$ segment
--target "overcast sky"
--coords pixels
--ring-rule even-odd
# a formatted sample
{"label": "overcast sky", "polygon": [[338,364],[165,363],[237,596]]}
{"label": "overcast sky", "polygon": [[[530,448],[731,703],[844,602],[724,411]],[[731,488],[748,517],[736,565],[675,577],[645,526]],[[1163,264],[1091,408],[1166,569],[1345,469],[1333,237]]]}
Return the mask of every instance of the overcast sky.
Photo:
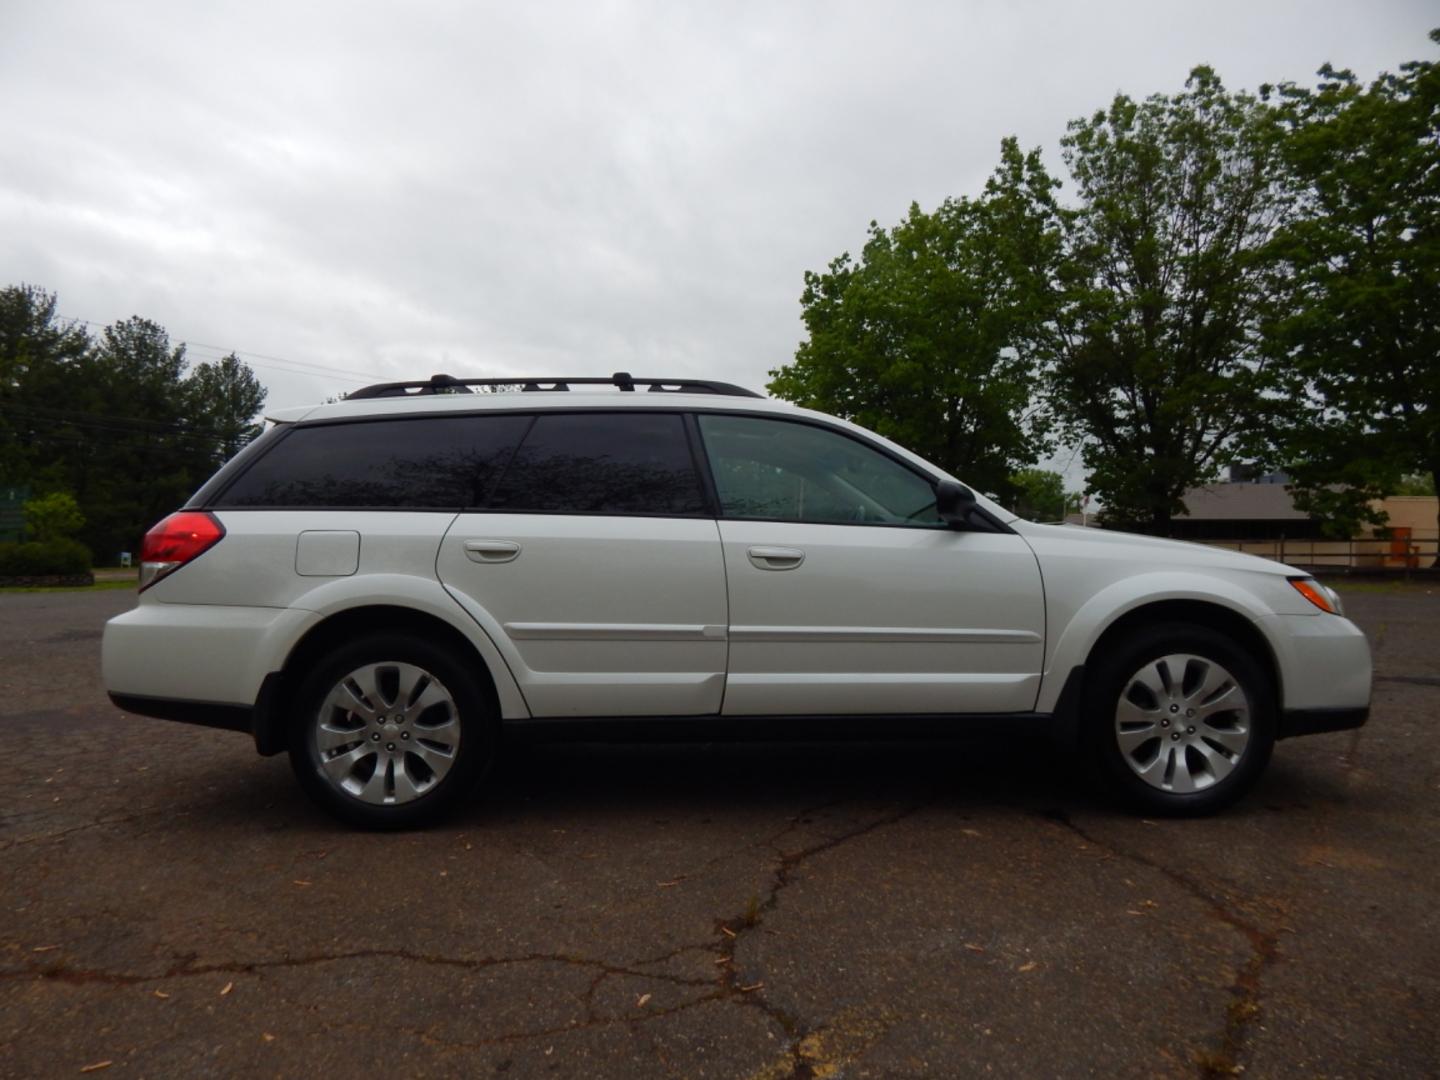
{"label": "overcast sky", "polygon": [[1066,121],[1105,105],[1117,90],[1136,96],[1179,89],[1192,65],[1211,63],[1232,88],[1288,79],[1306,82],[1324,60],[1368,76],[1433,52],[1425,33],[1440,17],[1432,2],[1216,2],[688,3],[143,3],[0,0],[0,285],[29,282],[58,293],[62,313],[102,325],[136,313],[159,321],[200,360],[236,349],[269,388],[271,407],[308,403],[377,379],[452,375],[611,374],[711,376],[763,388],[768,370],[790,360],[803,333],[798,314],[803,273],[862,245],[867,222],[896,223],[912,200],[929,209],[947,195],[974,194],[995,164],[1002,136],[1041,146],[1054,170]]}

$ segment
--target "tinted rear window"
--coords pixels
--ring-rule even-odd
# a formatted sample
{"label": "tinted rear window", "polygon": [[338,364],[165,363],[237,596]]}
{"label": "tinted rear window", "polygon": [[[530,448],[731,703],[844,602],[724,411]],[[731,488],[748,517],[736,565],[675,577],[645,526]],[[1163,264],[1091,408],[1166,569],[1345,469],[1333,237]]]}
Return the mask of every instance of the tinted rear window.
{"label": "tinted rear window", "polygon": [[491,486],[505,468],[531,420],[527,415],[442,417],[365,421],[298,427],[250,467],[216,503],[225,507],[287,507],[457,509],[482,503]]}
{"label": "tinted rear window", "polygon": [[637,411],[624,413],[543,414],[538,417],[490,501],[493,509],[509,511],[686,516],[704,513],[706,506],[680,415]]}

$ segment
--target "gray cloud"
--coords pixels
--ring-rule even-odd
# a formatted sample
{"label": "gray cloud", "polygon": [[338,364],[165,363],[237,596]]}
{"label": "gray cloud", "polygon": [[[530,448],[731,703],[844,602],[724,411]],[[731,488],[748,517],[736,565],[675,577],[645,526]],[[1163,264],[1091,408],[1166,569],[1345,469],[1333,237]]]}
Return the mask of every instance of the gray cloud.
{"label": "gray cloud", "polygon": [[[798,343],[802,274],[863,243],[865,224],[979,189],[1007,133],[1055,154],[1066,120],[1104,105],[1117,89],[1139,96],[1178,87],[1193,64],[1211,62],[1233,87],[1308,77],[1326,59],[1369,75],[1426,53],[1433,12],[1423,3],[1138,3],[674,4],[117,4],[8,1],[0,27],[0,283],[28,281],[59,291],[65,313],[103,323],[139,312],[165,324],[175,337],[248,353],[276,405],[304,403],[355,386],[365,376],[611,372],[704,375],[760,386]],[[361,374],[304,374],[277,358]]]}

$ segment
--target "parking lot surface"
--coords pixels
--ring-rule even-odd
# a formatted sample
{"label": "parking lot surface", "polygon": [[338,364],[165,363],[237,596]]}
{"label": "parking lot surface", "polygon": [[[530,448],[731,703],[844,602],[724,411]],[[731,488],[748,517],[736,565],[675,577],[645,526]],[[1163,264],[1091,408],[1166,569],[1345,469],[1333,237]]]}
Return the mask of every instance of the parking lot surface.
{"label": "parking lot surface", "polygon": [[103,621],[134,603],[129,591],[0,595],[0,720],[6,775],[0,802],[0,1076],[320,1075],[614,1077],[1215,1076],[1435,1076],[1440,1050],[1440,587],[1351,590],[1345,600],[1377,650],[1376,708],[1366,729],[1281,743],[1261,787],[1237,808],[1206,821],[1152,821],[1122,815],[1092,796],[1071,764],[1034,745],[1001,743],[539,748],[511,751],[465,811],[442,827],[408,834],[365,834],[340,828],[303,799],[283,758],[259,759],[246,736],[121,715],[99,687],[98,646]]}

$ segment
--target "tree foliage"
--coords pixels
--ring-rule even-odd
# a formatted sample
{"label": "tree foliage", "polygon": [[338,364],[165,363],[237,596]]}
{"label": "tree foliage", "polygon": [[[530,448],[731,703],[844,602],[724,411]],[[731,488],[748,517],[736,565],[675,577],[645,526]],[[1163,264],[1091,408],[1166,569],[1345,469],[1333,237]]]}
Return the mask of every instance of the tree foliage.
{"label": "tree foliage", "polygon": [[62,323],[56,315],[56,297],[33,285],[22,285],[0,289],[0,485],[21,486],[30,478],[31,462],[21,435],[47,416],[45,406],[63,398],[67,385],[67,374],[80,363],[90,346],[90,339],[82,327]]}
{"label": "tree foliage", "polygon": [[843,253],[822,273],[807,272],[801,304],[808,337],[798,348],[794,362],[773,372],[769,389],[778,396],[852,420],[873,429],[991,492],[1005,491],[1014,469],[1034,461],[1045,450],[1045,421],[1036,399],[1037,378],[1027,333],[1035,323],[1046,275],[1059,247],[1051,180],[1035,152],[1024,156],[1013,139],[1003,143],[1001,164],[979,198],[948,199],[930,214],[913,204],[905,220],[888,231],[873,222],[859,260]]}
{"label": "tree foliage", "polygon": [[39,499],[63,492],[73,496],[84,518],[79,537],[103,559],[134,548],[146,527],[178,506],[222,461],[252,436],[265,393],[248,369],[233,356],[189,369],[183,345],[173,345],[163,326],[136,316],[106,327],[97,338],[56,316],[56,297],[30,285],[0,289],[0,485],[27,487]]}
{"label": "tree foliage", "polygon": [[1440,66],[1418,61],[1364,85],[1351,72],[1324,66],[1315,89],[1281,86],[1278,100],[1287,129],[1286,164],[1296,189],[1297,213],[1276,238],[1273,253],[1285,271],[1286,292],[1269,331],[1271,349],[1289,371],[1296,408],[1280,439],[1299,505],[1333,521],[1339,531],[1348,533],[1359,521],[1380,519],[1367,500],[1399,490],[1407,473],[1440,480]]}
{"label": "tree foliage", "polygon": [[1107,517],[1164,532],[1186,489],[1204,481],[1266,427],[1275,409],[1274,378],[1259,344],[1264,305],[1274,288],[1264,250],[1284,218],[1286,204],[1279,176],[1278,126],[1268,105],[1250,94],[1228,91],[1214,72],[1201,66],[1192,72],[1183,92],[1139,101],[1118,94],[1108,109],[1071,123],[1061,146],[1075,185],[1076,206],[1069,215],[1048,355],[1051,403],[1067,434],[1086,445],[1087,483],[1105,502]]}
{"label": "tree foliage", "polygon": [[1022,469],[1011,477],[1011,487],[1018,493],[1012,509],[1021,517],[1043,522],[1062,521],[1068,513],[1079,511],[1082,497],[1079,492],[1065,492],[1063,476],[1057,472],[1036,468]]}
{"label": "tree foliage", "polygon": [[216,469],[261,432],[261,425],[256,422],[266,398],[266,391],[249,367],[232,352],[217,362],[202,362],[192,370],[186,382],[192,431],[210,443],[210,461]]}
{"label": "tree foliage", "polygon": [[84,526],[85,518],[76,500],[69,493],[57,491],[25,502],[23,509],[27,532],[31,539],[42,543],[72,536]]}

